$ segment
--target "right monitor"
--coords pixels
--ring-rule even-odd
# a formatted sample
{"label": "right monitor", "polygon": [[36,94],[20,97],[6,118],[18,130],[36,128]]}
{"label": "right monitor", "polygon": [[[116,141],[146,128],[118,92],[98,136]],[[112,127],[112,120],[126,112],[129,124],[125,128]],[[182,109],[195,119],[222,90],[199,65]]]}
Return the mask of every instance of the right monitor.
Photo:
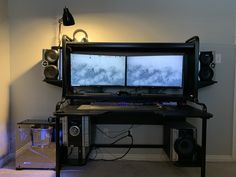
{"label": "right monitor", "polygon": [[175,55],[172,54],[168,55],[159,55],[137,56],[127,56],[127,86],[131,86],[150,87],[165,87],[182,88],[183,86],[183,67],[184,55],[179,54]]}

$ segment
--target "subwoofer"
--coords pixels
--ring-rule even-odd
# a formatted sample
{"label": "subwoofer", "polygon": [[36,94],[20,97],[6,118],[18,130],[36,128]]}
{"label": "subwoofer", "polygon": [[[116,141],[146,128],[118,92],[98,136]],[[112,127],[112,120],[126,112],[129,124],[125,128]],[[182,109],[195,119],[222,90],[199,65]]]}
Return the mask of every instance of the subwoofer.
{"label": "subwoofer", "polygon": [[43,74],[45,78],[45,79],[50,80],[61,80],[62,70],[62,61],[61,52],[60,48],[56,47],[52,47],[51,49],[43,49],[42,60]]}
{"label": "subwoofer", "polygon": [[171,161],[183,163],[188,163],[199,162],[200,158],[200,154],[199,145],[197,145],[197,130],[194,126],[189,123],[185,122],[181,122],[179,123],[175,123],[169,124],[164,126],[164,149],[166,153],[170,160]]}
{"label": "subwoofer", "polygon": [[204,51],[206,52],[201,52],[199,57],[200,67],[199,75],[200,81],[212,81],[214,74],[213,68],[215,67],[215,63],[213,62],[214,58],[213,53],[212,51]]}

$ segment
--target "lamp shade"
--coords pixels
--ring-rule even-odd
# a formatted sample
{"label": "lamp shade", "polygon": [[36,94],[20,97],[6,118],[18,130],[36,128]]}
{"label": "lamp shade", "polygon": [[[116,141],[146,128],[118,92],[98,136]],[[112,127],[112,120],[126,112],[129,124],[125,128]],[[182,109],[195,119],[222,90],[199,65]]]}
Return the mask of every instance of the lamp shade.
{"label": "lamp shade", "polygon": [[72,15],[69,11],[69,9],[65,7],[63,13],[63,17],[62,18],[64,27],[65,26],[71,26],[75,24],[75,23],[74,19]]}

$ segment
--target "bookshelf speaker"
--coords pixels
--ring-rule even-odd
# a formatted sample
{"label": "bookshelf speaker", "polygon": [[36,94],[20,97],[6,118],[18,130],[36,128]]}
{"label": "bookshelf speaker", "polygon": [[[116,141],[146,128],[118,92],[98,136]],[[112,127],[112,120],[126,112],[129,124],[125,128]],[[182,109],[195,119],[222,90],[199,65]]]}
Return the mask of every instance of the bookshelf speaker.
{"label": "bookshelf speaker", "polygon": [[199,57],[200,67],[199,75],[200,81],[212,81],[214,75],[214,71],[213,68],[215,67],[215,63],[213,62],[214,58],[212,51],[207,51],[205,52],[201,52]]}

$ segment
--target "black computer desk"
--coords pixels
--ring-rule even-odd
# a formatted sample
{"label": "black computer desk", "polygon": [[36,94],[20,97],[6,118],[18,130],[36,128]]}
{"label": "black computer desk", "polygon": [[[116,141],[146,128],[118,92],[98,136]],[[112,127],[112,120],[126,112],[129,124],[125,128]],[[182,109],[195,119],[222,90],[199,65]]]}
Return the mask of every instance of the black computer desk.
{"label": "black computer desk", "polygon": [[115,108],[108,106],[94,106],[86,105],[80,109],[78,109],[79,105],[68,105],[58,110],[54,113],[56,117],[56,177],[60,177],[61,162],[60,161],[60,141],[59,143],[60,118],[68,116],[91,117],[92,123],[99,124],[105,124],[103,123],[112,124],[153,124],[162,125],[168,122],[181,121],[191,118],[201,119],[202,123],[201,146],[201,163],[199,166],[201,169],[201,177],[205,177],[206,169],[206,140],[207,120],[214,116],[210,113],[208,113],[205,105],[201,103],[202,109],[199,109],[188,105],[176,106],[163,106],[161,107],[153,105],[145,106],[144,107],[140,106],[136,108],[130,108],[120,106]]}

